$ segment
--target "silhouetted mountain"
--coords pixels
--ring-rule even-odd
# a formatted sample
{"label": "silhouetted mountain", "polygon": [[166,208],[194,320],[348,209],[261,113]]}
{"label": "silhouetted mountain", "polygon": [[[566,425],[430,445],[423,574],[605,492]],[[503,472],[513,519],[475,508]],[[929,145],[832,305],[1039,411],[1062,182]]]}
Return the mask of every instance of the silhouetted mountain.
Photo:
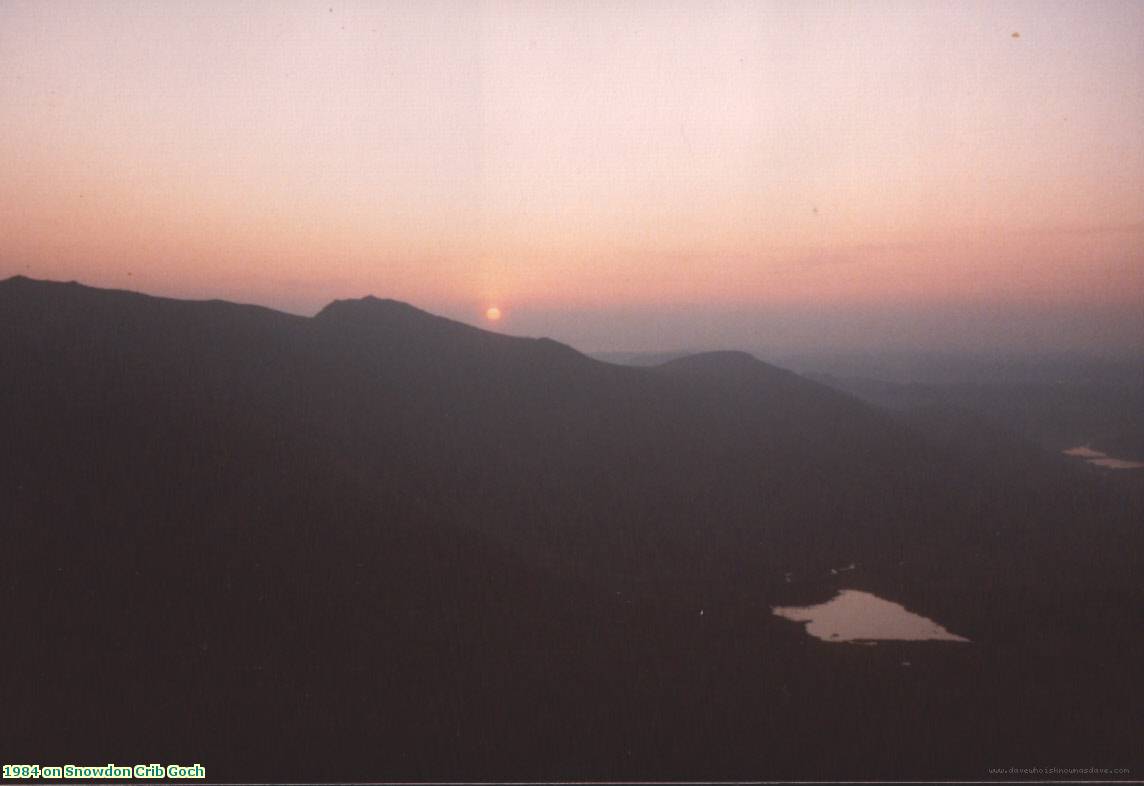
{"label": "silhouetted mountain", "polygon": [[816,373],[807,375],[818,382],[849,393],[876,405],[901,411],[935,407],[961,410],[1022,436],[1049,450],[1056,451],[1087,444],[1128,459],[1144,460],[1144,363],[1139,364],[1133,374],[1126,362],[1103,374],[1084,374],[1086,367],[1080,366],[1075,377],[1045,380],[902,383],[862,376],[845,377]]}
{"label": "silhouetted mountain", "polygon": [[[599,362],[554,341],[493,334],[389,300],[337,300],[311,319],[217,301],[188,302],[18,278],[0,282],[0,537],[5,637],[1,753],[5,761],[202,761],[212,779],[303,780],[889,777],[989,777],[985,767],[1048,761],[1134,766],[1139,727],[1141,632],[1139,497],[1003,437],[987,451],[968,450],[963,424],[902,418],[742,353],[706,353],[640,369]],[[974,640],[966,649],[919,642],[860,647],[819,642],[769,612],[770,605],[828,598],[844,581],[904,603]]]}

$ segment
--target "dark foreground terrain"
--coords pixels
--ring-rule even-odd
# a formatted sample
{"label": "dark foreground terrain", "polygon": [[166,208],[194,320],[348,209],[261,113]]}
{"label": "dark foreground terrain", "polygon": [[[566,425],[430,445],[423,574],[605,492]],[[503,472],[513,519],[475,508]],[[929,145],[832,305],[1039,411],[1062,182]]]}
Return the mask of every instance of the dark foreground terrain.
{"label": "dark foreground terrain", "polygon": [[[597,362],[555,342],[499,336],[375,298],[335,302],[311,319],[221,302],[185,302],[16,278],[0,282],[0,662],[0,758],[6,763],[202,762],[211,780],[819,779],[996,778],[989,768],[1101,767],[1144,773],[1144,591],[1144,472],[1106,472],[1063,457],[977,418],[943,410],[903,417],[740,353],[709,353],[638,369]],[[973,642],[821,643],[769,607],[825,599],[845,587],[876,591]]]}

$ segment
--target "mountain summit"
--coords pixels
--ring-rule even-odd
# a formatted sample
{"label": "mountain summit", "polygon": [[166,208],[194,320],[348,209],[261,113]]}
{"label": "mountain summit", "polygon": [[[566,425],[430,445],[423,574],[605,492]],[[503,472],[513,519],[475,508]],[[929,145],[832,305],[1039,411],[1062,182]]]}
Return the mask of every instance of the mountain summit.
{"label": "mountain summit", "polygon": [[[0,543],[6,639],[4,751],[41,761],[167,758],[206,762],[220,778],[276,780],[644,778],[691,773],[722,779],[807,776],[807,760],[825,777],[853,774],[859,761],[876,777],[949,775],[950,762],[932,763],[935,738],[967,739],[997,762],[1005,751],[982,717],[1083,752],[1093,740],[1132,743],[1131,703],[1111,699],[1131,678],[1134,626],[1114,624],[1137,566],[1136,530],[1116,529],[1095,485],[998,484],[993,466],[978,466],[881,410],[742,353],[707,353],[641,369],[598,362],[554,341],[501,336],[377,297],[334,302],[312,319],[218,301],[190,302],[16,278],[0,284]],[[899,651],[808,642],[802,630],[770,615],[770,606],[828,599],[844,580],[935,617],[987,649],[908,655],[920,667],[904,673]],[[1098,592],[1109,613],[1095,616],[1078,645],[1083,683],[1062,679],[1028,630],[1058,630],[1088,592]],[[1077,722],[1049,723],[1062,694]],[[927,713],[941,733],[917,728],[918,713]]]}

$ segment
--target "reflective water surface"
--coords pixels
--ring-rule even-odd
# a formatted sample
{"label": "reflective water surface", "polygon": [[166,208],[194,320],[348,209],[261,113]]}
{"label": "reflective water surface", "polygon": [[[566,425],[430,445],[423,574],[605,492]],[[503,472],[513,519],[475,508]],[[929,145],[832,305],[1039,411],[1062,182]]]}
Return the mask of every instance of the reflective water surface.
{"label": "reflective water surface", "polygon": [[970,640],[951,633],[935,622],[909,611],[899,604],[888,601],[869,593],[855,590],[844,590],[826,603],[805,607],[774,607],[773,613],[788,620],[806,623],[806,633],[825,641],[867,643],[877,641],[904,640],[937,640],[966,642]]}
{"label": "reflective water surface", "polygon": [[1064,454],[1085,459],[1087,463],[1113,469],[1133,469],[1144,468],[1144,462],[1139,462],[1111,457],[1104,453],[1093,449],[1087,446],[1078,446],[1063,451]]}

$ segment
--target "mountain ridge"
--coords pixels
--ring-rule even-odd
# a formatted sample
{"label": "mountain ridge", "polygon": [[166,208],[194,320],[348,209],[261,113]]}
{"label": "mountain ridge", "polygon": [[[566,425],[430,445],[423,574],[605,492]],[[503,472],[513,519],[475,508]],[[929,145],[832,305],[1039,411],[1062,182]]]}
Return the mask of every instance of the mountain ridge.
{"label": "mountain ridge", "polygon": [[[983,761],[1013,754],[1012,738],[1076,755],[1131,739],[1135,667],[1144,648],[1132,623],[1139,530],[1088,475],[1030,479],[1016,486],[874,407],[741,353],[702,354],[659,367],[627,368],[593,360],[555,342],[503,336],[385,301],[355,300],[366,319],[297,317],[265,308],[0,281],[0,508],[1,624],[22,634],[0,642],[7,669],[0,688],[14,709],[0,724],[0,753],[5,760],[146,760],[160,749],[171,759],[206,760],[214,778],[267,780],[632,779],[686,774],[727,779],[817,775],[918,776],[981,773]],[[898,645],[848,649],[815,641],[770,613],[770,606],[825,600],[843,586],[884,594],[974,640],[974,648],[956,653],[903,645],[918,668],[903,673]],[[970,739],[980,758],[950,753],[942,735]],[[934,716],[940,735],[916,730],[922,713]],[[1062,695],[1071,702],[1068,719],[1052,714]]]}

